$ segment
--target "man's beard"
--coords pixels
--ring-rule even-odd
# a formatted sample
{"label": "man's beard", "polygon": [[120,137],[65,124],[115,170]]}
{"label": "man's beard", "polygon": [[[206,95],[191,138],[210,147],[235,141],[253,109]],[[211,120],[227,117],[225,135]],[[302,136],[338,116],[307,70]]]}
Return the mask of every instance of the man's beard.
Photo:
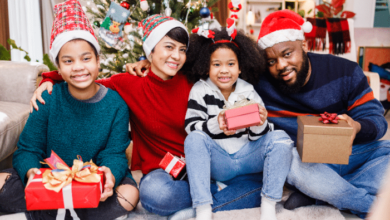
{"label": "man's beard", "polygon": [[[302,56],[303,60],[301,68],[302,69],[298,72],[296,68],[292,68],[290,69],[286,67],[278,73],[278,77],[276,80],[269,72],[268,75],[271,83],[279,89],[282,93],[287,94],[294,94],[299,92],[305,83],[309,70],[309,62],[307,54],[303,51],[302,52]],[[294,83],[289,85],[281,78],[279,78],[280,74],[291,70],[294,70],[296,73],[296,79]]]}

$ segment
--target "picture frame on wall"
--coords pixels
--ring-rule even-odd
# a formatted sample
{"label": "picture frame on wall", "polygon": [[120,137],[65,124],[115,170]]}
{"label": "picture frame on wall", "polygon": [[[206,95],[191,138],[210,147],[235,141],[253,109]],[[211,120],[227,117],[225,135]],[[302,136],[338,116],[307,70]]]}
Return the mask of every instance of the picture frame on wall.
{"label": "picture frame on wall", "polygon": [[[385,65],[390,62],[390,47],[359,47],[358,51],[358,60],[357,58],[360,67],[365,71],[370,71],[374,72],[376,71],[372,71],[373,67],[373,65],[381,67],[381,66]],[[381,74],[379,73],[380,77],[382,78]]]}

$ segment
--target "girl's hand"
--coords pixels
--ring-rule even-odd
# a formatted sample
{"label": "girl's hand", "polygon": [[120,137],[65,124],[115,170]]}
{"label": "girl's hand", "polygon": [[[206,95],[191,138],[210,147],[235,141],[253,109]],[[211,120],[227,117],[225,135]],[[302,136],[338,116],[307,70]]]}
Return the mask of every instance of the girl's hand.
{"label": "girl's hand", "polygon": [[264,106],[259,105],[259,112],[260,118],[260,122],[259,126],[263,125],[264,123],[267,119],[268,112],[267,111]]}
{"label": "girl's hand", "polygon": [[103,188],[103,192],[101,195],[100,201],[104,202],[107,198],[113,195],[113,188],[115,184],[115,178],[112,173],[110,169],[110,168],[103,166],[98,169],[103,172],[105,177],[105,183]]}
{"label": "girl's hand", "polygon": [[[147,59],[145,60],[139,61],[136,63],[130,63],[126,64],[126,71],[130,74],[136,76],[142,77],[146,76],[149,71],[149,69],[151,65],[151,64]],[[143,72],[142,73],[142,69],[147,69]]]}
{"label": "girl's hand", "polygon": [[221,130],[225,133],[224,134],[228,136],[233,135],[236,133],[236,130],[228,130],[227,127],[225,120],[224,112],[221,112],[218,116],[218,121],[220,129]]}
{"label": "girl's hand", "polygon": [[41,171],[37,168],[32,168],[30,169],[29,169],[26,175],[28,180],[26,186],[27,187],[33,179],[36,174],[39,174],[37,175],[41,174]]}
{"label": "girl's hand", "polygon": [[38,100],[39,102],[44,105],[45,103],[45,102],[42,98],[42,93],[46,90],[48,90],[48,93],[51,94],[53,89],[53,84],[50,82],[44,82],[36,89],[31,99],[30,100],[30,113],[34,112],[33,111],[33,109],[34,107],[37,112],[38,110],[38,106],[36,102],[38,98]]}

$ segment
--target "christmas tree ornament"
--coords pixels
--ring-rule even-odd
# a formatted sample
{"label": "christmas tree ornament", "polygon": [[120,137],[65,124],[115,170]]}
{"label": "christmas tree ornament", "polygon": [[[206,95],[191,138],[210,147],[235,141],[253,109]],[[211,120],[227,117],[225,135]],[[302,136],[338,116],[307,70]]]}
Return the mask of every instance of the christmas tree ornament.
{"label": "christmas tree ornament", "polygon": [[105,19],[101,25],[99,32],[100,37],[110,46],[119,49],[123,46],[123,35],[122,31],[123,27],[126,22],[128,17],[130,16],[130,12],[129,10],[114,2],[111,2],[110,8],[109,9],[106,15]]}
{"label": "christmas tree ornament", "polygon": [[146,11],[150,8],[149,7],[147,0],[140,0],[141,9],[144,11]]}
{"label": "christmas tree ornament", "polygon": [[126,1],[122,1],[120,5],[121,6],[124,8],[129,9],[130,8],[130,4],[127,2]]}
{"label": "christmas tree ornament", "polygon": [[95,27],[100,28],[100,22],[96,21],[94,21],[93,24]]}
{"label": "christmas tree ornament", "polygon": [[192,33],[198,34],[200,36],[204,36],[202,37],[214,39],[215,32],[211,31],[212,30],[205,29],[203,25],[200,26],[192,30]]}
{"label": "christmas tree ornament", "polygon": [[127,35],[128,34],[132,31],[132,24],[128,22],[126,22],[126,24],[124,26],[124,31]]}
{"label": "christmas tree ornament", "polygon": [[138,61],[146,60],[146,57],[144,56],[140,56],[142,57],[139,57]]}
{"label": "christmas tree ornament", "polygon": [[202,7],[199,12],[201,17],[204,18],[206,18],[210,16],[210,10],[206,7]]}
{"label": "christmas tree ornament", "polygon": [[237,13],[241,10],[242,6],[240,3],[240,0],[231,0],[231,2],[229,2],[228,7],[230,11],[230,18],[234,19],[238,19]]}
{"label": "christmas tree ornament", "polygon": [[250,29],[250,34],[253,35],[254,34],[254,30],[252,29]]}
{"label": "christmas tree ornament", "polygon": [[232,36],[230,37],[234,40],[237,34],[237,32],[235,23],[234,19],[228,18],[227,21],[227,25],[226,29],[227,31],[229,36]]}
{"label": "christmas tree ornament", "polygon": [[165,15],[167,16],[171,16],[172,12],[171,7],[170,9],[169,7],[165,9]]}

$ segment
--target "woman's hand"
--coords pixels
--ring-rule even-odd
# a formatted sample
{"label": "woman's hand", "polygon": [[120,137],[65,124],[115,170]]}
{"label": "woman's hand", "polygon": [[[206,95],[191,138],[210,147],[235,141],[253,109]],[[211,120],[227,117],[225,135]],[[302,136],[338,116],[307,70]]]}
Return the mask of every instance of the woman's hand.
{"label": "woman's hand", "polygon": [[37,175],[41,174],[41,171],[37,168],[33,168],[29,169],[26,175],[26,176],[28,180],[26,186],[27,187],[33,179],[36,174],[39,174]]}
{"label": "woman's hand", "polygon": [[[126,71],[132,75],[137,76],[143,77],[146,76],[149,71],[151,64],[147,59],[143,60],[142,60],[135,63],[130,63],[126,64]],[[142,69],[147,69],[143,72],[142,73]]]}
{"label": "woman's hand", "polygon": [[221,112],[218,116],[218,121],[220,129],[221,130],[225,133],[224,134],[228,136],[233,135],[236,133],[236,130],[228,130],[227,127],[225,120],[225,117],[224,112]]}
{"label": "woman's hand", "polygon": [[42,93],[46,90],[48,90],[48,93],[51,94],[53,89],[53,83],[49,82],[44,82],[36,89],[31,99],[30,100],[30,113],[34,112],[33,111],[33,107],[37,112],[38,110],[38,106],[36,102],[38,98],[38,100],[39,102],[44,105],[45,103],[45,102],[42,98]]}
{"label": "woman's hand", "polygon": [[115,178],[112,173],[110,169],[110,168],[103,166],[98,169],[103,172],[105,177],[105,183],[103,188],[103,192],[101,195],[100,201],[104,202],[107,198],[113,195],[113,188],[115,185]]}
{"label": "woman's hand", "polygon": [[266,108],[260,105],[259,106],[259,112],[260,118],[260,122],[259,126],[262,126],[267,119],[267,113],[268,115]]}

